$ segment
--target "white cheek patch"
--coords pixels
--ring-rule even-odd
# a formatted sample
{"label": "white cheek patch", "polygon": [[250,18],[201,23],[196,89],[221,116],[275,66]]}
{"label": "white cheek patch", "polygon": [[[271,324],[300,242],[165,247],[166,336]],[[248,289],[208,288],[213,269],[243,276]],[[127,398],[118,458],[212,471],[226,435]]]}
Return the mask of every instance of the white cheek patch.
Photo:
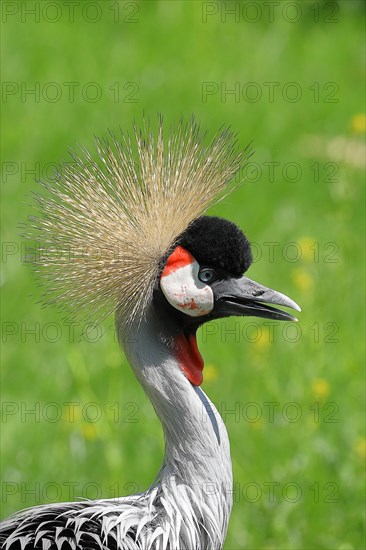
{"label": "white cheek patch", "polygon": [[211,312],[214,306],[214,298],[212,288],[200,281],[198,277],[199,265],[192,256],[186,250],[178,246],[169,258],[160,280],[160,286],[166,298],[171,305],[178,310],[188,315],[195,317],[205,315]]}

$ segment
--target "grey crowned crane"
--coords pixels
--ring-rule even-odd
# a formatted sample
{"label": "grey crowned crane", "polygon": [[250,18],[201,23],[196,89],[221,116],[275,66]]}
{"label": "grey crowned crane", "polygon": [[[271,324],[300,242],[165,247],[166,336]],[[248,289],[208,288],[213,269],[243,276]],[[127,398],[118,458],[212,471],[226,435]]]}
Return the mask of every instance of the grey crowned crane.
{"label": "grey crowned crane", "polygon": [[134,138],[122,133],[104,140],[96,139],[97,155],[93,156],[84,148],[71,154],[74,162],[61,165],[55,176],[36,197],[35,213],[26,224],[25,236],[43,244],[35,269],[45,279],[47,290],[43,296],[44,303],[70,307],[77,312],[91,312],[98,321],[114,311],[119,340],[137,378],[153,405],[164,431],[165,453],[162,465],[152,486],[143,493],[116,499],[41,505],[18,513],[0,523],[0,540],[4,549],[80,550],[104,549],[133,550],[217,550],[223,547],[232,506],[232,469],[227,431],[219,413],[201,388],[204,364],[196,343],[196,331],[203,323],[229,316],[251,316],[294,321],[295,317],[272,306],[278,305],[300,310],[296,303],[284,295],[254,282],[244,275],[252,261],[249,241],[236,225],[224,219],[203,215],[205,210],[237,186],[233,181],[248,157],[248,150],[238,151],[234,135],[223,129],[206,146],[196,121],[181,122],[165,135],[163,120],[159,119],[157,133],[145,122],[142,131],[135,127]]}

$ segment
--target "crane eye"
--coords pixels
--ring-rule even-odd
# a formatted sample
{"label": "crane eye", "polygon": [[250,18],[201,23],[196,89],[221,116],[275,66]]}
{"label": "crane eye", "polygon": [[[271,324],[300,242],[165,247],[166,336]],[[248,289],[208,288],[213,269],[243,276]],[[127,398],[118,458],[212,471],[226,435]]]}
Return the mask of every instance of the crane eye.
{"label": "crane eye", "polygon": [[199,280],[204,283],[210,283],[214,281],[217,277],[217,274],[215,270],[210,268],[204,268],[199,271],[198,276]]}

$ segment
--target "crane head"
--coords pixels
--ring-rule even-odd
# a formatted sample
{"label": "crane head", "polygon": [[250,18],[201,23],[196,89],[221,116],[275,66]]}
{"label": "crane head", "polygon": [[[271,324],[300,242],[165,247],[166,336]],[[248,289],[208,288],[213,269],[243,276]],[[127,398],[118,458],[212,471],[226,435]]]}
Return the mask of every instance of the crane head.
{"label": "crane head", "polygon": [[[195,334],[198,327],[207,321],[228,316],[251,316],[288,321],[298,321],[289,313],[272,306],[276,305],[288,307],[300,311],[300,307],[291,299],[285,295],[253,281],[244,275],[252,263],[252,256],[249,241],[242,231],[233,223],[225,219],[215,217],[203,216],[195,220],[178,238],[173,249],[166,256],[160,279],[160,290],[169,304],[176,312],[176,318],[180,318],[180,325],[185,338],[184,343],[196,348]],[[202,373],[193,369],[187,376],[193,384],[198,385],[202,382]]]}

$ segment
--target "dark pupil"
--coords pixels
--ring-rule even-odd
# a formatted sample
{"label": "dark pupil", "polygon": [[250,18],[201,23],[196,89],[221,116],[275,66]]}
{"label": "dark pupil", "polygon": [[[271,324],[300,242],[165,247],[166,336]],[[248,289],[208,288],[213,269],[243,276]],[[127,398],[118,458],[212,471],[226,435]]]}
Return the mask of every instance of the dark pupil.
{"label": "dark pupil", "polygon": [[203,279],[205,281],[210,281],[212,278],[212,272],[209,270],[203,270],[201,273],[201,279]]}

